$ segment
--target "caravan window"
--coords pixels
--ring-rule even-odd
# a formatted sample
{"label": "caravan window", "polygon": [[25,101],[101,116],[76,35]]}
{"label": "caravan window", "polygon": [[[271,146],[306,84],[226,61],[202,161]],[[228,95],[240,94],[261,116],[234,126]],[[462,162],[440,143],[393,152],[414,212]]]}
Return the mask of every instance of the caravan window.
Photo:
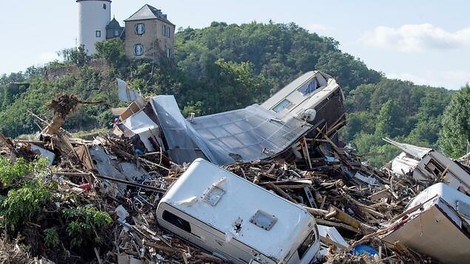
{"label": "caravan window", "polygon": [[162,215],[163,219],[168,222],[172,224],[181,229],[190,233],[191,232],[191,228],[189,222],[185,220],[166,210],[165,210]]}
{"label": "caravan window", "polygon": [[300,88],[297,90],[300,92],[304,95],[310,94],[311,93],[316,90],[318,86],[318,83],[315,77],[314,79],[309,82],[308,83],[304,85]]}
{"label": "caravan window", "polygon": [[271,229],[277,221],[277,217],[260,210],[258,210],[255,214],[250,220],[250,222],[259,227],[264,229],[268,231],[271,230]]}
{"label": "caravan window", "polygon": [[426,170],[433,174],[437,177],[441,176],[441,175],[444,171],[444,170],[443,166],[436,161],[432,159],[425,165]]}
{"label": "caravan window", "polygon": [[285,99],[282,101],[272,109],[275,113],[279,112],[285,108],[289,108],[292,104],[289,100]]}
{"label": "caravan window", "polygon": [[307,237],[299,247],[297,250],[299,257],[301,260],[311,246],[315,243],[316,239],[316,237],[315,230],[312,230]]}
{"label": "caravan window", "polygon": [[205,202],[213,206],[216,206],[217,204],[225,193],[226,192],[222,189],[218,187],[213,185],[208,190],[203,193],[202,197]]}

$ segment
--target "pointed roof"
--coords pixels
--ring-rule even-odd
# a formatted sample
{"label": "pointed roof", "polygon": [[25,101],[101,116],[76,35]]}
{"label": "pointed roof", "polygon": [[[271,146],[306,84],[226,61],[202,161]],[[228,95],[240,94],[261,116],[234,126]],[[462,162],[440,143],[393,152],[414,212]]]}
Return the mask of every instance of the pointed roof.
{"label": "pointed roof", "polygon": [[118,21],[114,18],[113,18],[106,27],[106,29],[120,29],[121,27]]}
{"label": "pointed roof", "polygon": [[146,20],[157,19],[165,22],[170,24],[174,26],[167,18],[167,15],[162,13],[161,10],[147,4],[146,4],[127,19],[123,21],[127,22],[130,21]]}

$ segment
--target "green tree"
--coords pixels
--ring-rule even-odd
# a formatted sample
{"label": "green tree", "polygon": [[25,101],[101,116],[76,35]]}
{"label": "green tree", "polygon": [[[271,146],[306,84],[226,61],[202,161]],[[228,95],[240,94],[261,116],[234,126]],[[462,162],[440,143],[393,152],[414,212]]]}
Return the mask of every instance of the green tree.
{"label": "green tree", "polygon": [[74,64],[78,66],[82,66],[90,62],[91,58],[91,57],[86,54],[85,49],[83,45],[80,46],[76,48],[74,48],[64,49],[58,52],[58,55],[61,56],[66,64]]}
{"label": "green tree", "polygon": [[322,54],[315,66],[316,69],[321,70],[335,77],[337,81],[342,87],[345,93],[347,94],[358,86],[362,84],[379,82],[382,78],[382,74],[373,70],[369,70],[363,62],[346,53],[342,53],[338,51],[333,50]]}
{"label": "green tree", "polygon": [[[203,114],[215,113],[230,110],[242,108],[256,102],[260,102],[264,100],[269,90],[269,86],[265,79],[259,76],[253,75],[252,64],[245,62],[239,63],[231,62],[227,62],[220,58],[211,66],[206,67],[205,79],[193,84],[187,93],[188,98],[192,98],[188,103],[187,108],[205,106]],[[196,106],[193,102],[197,102]]]}
{"label": "green tree", "polygon": [[385,103],[380,110],[377,118],[376,125],[376,129],[375,133],[378,135],[390,137],[396,137],[402,135],[403,129],[405,125],[404,117],[402,109],[396,101],[391,99]]}
{"label": "green tree", "polygon": [[104,41],[96,43],[96,57],[105,59],[109,63],[117,68],[121,68],[127,66],[128,62],[127,57],[126,59],[125,53],[124,42],[120,39],[115,38],[111,39],[105,40]]}
{"label": "green tree", "polygon": [[440,132],[439,145],[443,152],[453,158],[457,158],[465,154],[468,141],[470,140],[470,86],[467,84],[463,87],[452,96],[450,103],[444,112],[442,122],[442,128]]}
{"label": "green tree", "polygon": [[344,140],[347,142],[354,140],[354,137],[360,132],[364,132],[372,135],[375,131],[375,120],[376,116],[372,113],[367,111],[361,111],[357,112],[348,113],[346,117],[347,119],[347,126],[343,129],[341,134]]}

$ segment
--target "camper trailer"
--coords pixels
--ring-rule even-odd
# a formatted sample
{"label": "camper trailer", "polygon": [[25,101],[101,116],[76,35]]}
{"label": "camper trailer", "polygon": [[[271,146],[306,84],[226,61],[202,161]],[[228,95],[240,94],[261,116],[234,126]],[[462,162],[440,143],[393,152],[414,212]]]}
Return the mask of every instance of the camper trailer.
{"label": "camper trailer", "polygon": [[326,124],[328,128],[341,120],[345,120],[345,109],[343,104],[344,98],[342,91],[336,80],[329,75],[319,71],[309,71],[296,79],[287,85],[263,103],[260,106],[273,111],[283,120],[288,120],[293,116],[305,120],[314,125]]}
{"label": "camper trailer", "polygon": [[316,223],[314,218],[303,208],[205,160],[198,158],[189,167],[169,189],[159,203],[157,209],[157,221],[160,226],[176,235],[224,260],[233,263],[256,263],[260,264],[283,263],[309,263],[313,261],[320,247],[320,242]]}

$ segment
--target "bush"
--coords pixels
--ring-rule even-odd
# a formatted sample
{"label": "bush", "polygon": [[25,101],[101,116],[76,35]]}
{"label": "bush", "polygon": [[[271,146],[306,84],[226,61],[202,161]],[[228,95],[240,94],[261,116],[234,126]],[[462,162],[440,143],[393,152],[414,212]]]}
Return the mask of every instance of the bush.
{"label": "bush", "polygon": [[80,206],[75,208],[65,209],[64,214],[67,219],[67,232],[71,239],[69,246],[77,248],[83,245],[88,241],[95,245],[102,245],[104,241],[103,236],[105,227],[111,223],[112,219],[108,213],[103,212],[92,206]]}
{"label": "bush", "polygon": [[35,218],[41,213],[42,207],[48,203],[52,199],[52,194],[48,187],[44,186],[39,180],[32,180],[19,189],[14,190],[10,190],[6,198],[3,199],[0,203],[0,215],[3,216],[3,221],[6,226],[7,230],[15,232],[26,222],[32,221]]}
{"label": "bush", "polygon": [[5,186],[9,185],[20,180],[23,176],[32,172],[33,171],[33,167],[31,163],[27,163],[24,159],[20,158],[13,164],[7,159],[3,157],[0,157],[0,177],[1,183]]}
{"label": "bush", "polygon": [[52,228],[45,229],[43,232],[45,237],[44,238],[46,245],[52,248],[54,248],[60,245],[60,241],[58,232],[56,228],[52,227]]}

